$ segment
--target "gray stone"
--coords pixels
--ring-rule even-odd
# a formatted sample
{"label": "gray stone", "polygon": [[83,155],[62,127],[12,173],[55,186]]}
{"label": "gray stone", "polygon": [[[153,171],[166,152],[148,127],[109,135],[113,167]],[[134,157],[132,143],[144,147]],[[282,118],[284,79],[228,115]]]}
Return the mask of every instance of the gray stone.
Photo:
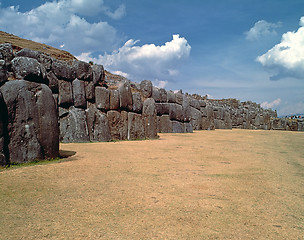
{"label": "gray stone", "polygon": [[187,96],[183,96],[182,110],[183,112],[183,121],[185,122],[189,122],[191,119],[191,109],[189,99]]}
{"label": "gray stone", "polygon": [[50,89],[46,85],[42,84],[34,83],[22,80],[6,82],[1,88],[8,115],[7,126],[9,139],[10,139],[8,146],[9,158],[9,163],[21,163],[39,159],[58,157],[59,147],[59,133],[56,106]]}
{"label": "gray stone", "polygon": [[170,105],[172,104],[168,103],[162,103],[162,115],[169,115],[170,109]]}
{"label": "gray stone", "polygon": [[90,139],[90,141],[109,141],[112,139],[108,120],[107,115],[103,113],[96,108],[95,104],[90,104],[90,105],[87,110],[86,108],[87,123]]}
{"label": "gray stone", "polygon": [[93,83],[96,85],[104,86],[105,82],[105,76],[104,67],[101,65],[99,65],[95,64],[91,66],[93,73]]}
{"label": "gray stone", "polygon": [[181,105],[174,103],[170,103],[169,106],[169,115],[171,120],[174,120],[183,121],[183,109]]}
{"label": "gray stone", "polygon": [[32,50],[27,48],[23,48],[23,49],[17,52],[16,55],[16,56],[23,57],[33,58],[35,59],[44,66],[47,71],[49,71],[51,68],[52,62],[52,58],[48,55],[45,54],[38,51]]}
{"label": "gray stone", "polygon": [[92,81],[93,79],[93,72],[92,68],[90,64],[82,61],[74,60],[73,63],[73,67],[75,70],[76,78],[82,80]]}
{"label": "gray stone", "polygon": [[141,94],[138,92],[136,92],[132,94],[133,107],[132,111],[133,109],[133,112],[137,113],[141,113],[142,112],[143,104],[141,97]]}
{"label": "gray stone", "polygon": [[176,121],[172,121],[172,125],[173,133],[184,133],[185,131],[184,124],[180,122]]}
{"label": "gray stone", "polygon": [[74,80],[76,77],[76,73],[74,68],[72,62],[61,61],[56,59],[53,59],[51,68],[54,73],[58,78],[59,79],[70,81]]}
{"label": "gray stone", "polygon": [[58,101],[58,105],[66,107],[73,105],[73,99],[72,86],[71,82],[70,82],[63,80],[58,80],[59,92]]}
{"label": "gray stone", "polygon": [[129,112],[128,115],[128,130],[127,139],[129,140],[144,139],[145,137],[145,131],[143,118],[141,114],[140,114]]}
{"label": "gray stone", "polygon": [[159,117],[159,121],[158,122],[159,126],[158,127],[158,131],[161,133],[171,133],[173,132],[172,121],[170,121],[170,119],[169,115],[163,115]]}
{"label": "gray stone", "polygon": [[204,100],[199,100],[200,107],[205,108],[206,106],[206,101]]}
{"label": "gray stone", "polygon": [[7,69],[5,63],[5,61],[4,60],[0,60],[0,86],[2,85],[8,80],[7,75]]}
{"label": "gray stone", "polygon": [[7,165],[7,159],[6,161],[8,151],[7,150],[8,139],[9,139],[7,135],[7,120],[8,116],[6,104],[5,104],[1,91],[0,92],[0,166],[4,166]]}
{"label": "gray stone", "polygon": [[176,104],[177,103],[180,105],[184,104],[183,103],[183,99],[184,95],[180,92],[176,92],[178,93],[175,93]]}
{"label": "gray stone", "polygon": [[143,97],[146,98],[150,98],[152,95],[152,82],[148,80],[143,80],[142,82],[141,80],[140,86],[140,90],[141,92]]}
{"label": "gray stone", "polygon": [[55,74],[51,71],[47,73],[46,77],[48,82],[48,86],[49,86],[53,93],[58,93],[59,89],[58,91],[58,79]]}
{"label": "gray stone", "polygon": [[171,91],[167,91],[167,102],[170,103],[176,103],[176,96],[175,96],[174,92]]}
{"label": "gray stone", "polygon": [[91,101],[93,102],[95,99],[95,86],[93,82],[91,82],[85,81],[85,94],[86,100]]}
{"label": "gray stone", "polygon": [[194,98],[190,98],[190,106],[199,110],[200,110],[200,106],[201,108],[199,101],[198,100]]}
{"label": "gray stone", "polygon": [[162,108],[163,104],[161,103],[155,103],[156,108],[157,116],[162,116],[163,114],[163,109]]}
{"label": "gray stone", "polygon": [[185,122],[184,125],[184,132],[187,133],[193,133],[193,128],[191,123],[187,122]]}
{"label": "gray stone", "polygon": [[148,138],[157,138],[157,116],[155,103],[154,99],[150,98],[148,98],[144,101],[143,106],[143,113],[142,113],[144,121],[145,131],[145,137]]}
{"label": "gray stone", "polygon": [[110,90],[110,110],[118,110],[120,106],[120,100],[119,91],[117,90]]}
{"label": "gray stone", "polygon": [[198,110],[195,108],[191,107],[191,119],[190,123],[192,124],[193,128],[193,130],[202,130],[202,113]]}
{"label": "gray stone", "polygon": [[107,116],[108,118],[111,135],[113,140],[123,140],[127,139],[128,133],[128,113],[125,111],[120,112],[111,110],[107,112]]}
{"label": "gray stone", "polygon": [[160,91],[158,88],[154,87],[152,87],[152,97],[155,101],[157,103],[161,102],[161,98]]}
{"label": "gray stone", "polygon": [[22,80],[22,79],[27,80],[32,82],[43,83],[48,84],[46,76],[47,76],[47,73],[43,65],[40,64],[36,59],[25,57],[17,57],[12,60],[12,70],[14,73],[16,78]]}
{"label": "gray stone", "polygon": [[84,109],[76,108],[73,106],[69,108],[69,114],[59,119],[60,125],[60,139],[61,141],[66,143],[71,142],[89,142],[90,140],[87,124],[87,120],[85,111]]}
{"label": "gray stone", "polygon": [[125,109],[131,111],[133,108],[133,104],[131,88],[130,83],[126,82],[125,82],[121,84],[120,83],[119,89],[118,87],[120,98],[120,108]]}
{"label": "gray stone", "polygon": [[104,87],[99,87],[98,85],[95,89],[95,97],[96,105],[98,109],[106,111],[110,109],[110,91]]}
{"label": "gray stone", "polygon": [[14,57],[13,49],[11,44],[9,43],[3,43],[5,44],[0,44],[0,59],[1,59],[5,61],[8,66],[9,64]]}
{"label": "gray stone", "polygon": [[165,89],[161,88],[159,89],[160,97],[160,102],[165,103],[167,102],[167,91]]}
{"label": "gray stone", "polygon": [[84,108],[84,110],[87,106],[87,104],[85,94],[85,85],[84,81],[80,80],[79,80],[76,78],[72,83],[72,87],[74,103],[74,106],[78,108]]}

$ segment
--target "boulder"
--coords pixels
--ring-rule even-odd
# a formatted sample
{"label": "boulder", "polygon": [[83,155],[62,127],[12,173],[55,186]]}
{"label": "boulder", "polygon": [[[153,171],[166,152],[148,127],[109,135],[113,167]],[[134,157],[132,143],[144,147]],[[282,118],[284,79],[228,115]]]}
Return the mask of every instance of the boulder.
{"label": "boulder", "polygon": [[107,112],[107,116],[108,118],[111,135],[112,139],[120,140],[124,140],[127,139],[128,133],[128,113],[125,111],[120,112],[111,110]]}
{"label": "boulder", "polygon": [[202,118],[201,125],[203,130],[213,130],[215,129],[214,124],[214,112],[212,106],[207,106],[204,110],[202,114]]}
{"label": "boulder", "polygon": [[87,123],[90,140],[91,141],[111,141],[111,136],[109,124],[108,120],[107,115],[103,113],[96,108],[95,104],[90,104],[90,106],[84,111],[86,111]]}
{"label": "boulder", "polygon": [[167,102],[170,103],[176,103],[176,97],[174,93],[175,92],[169,91],[167,93]]}
{"label": "boulder", "polygon": [[191,119],[191,110],[189,98],[190,97],[184,96],[183,97],[182,110],[183,118],[183,122],[189,122]]}
{"label": "boulder", "polygon": [[142,82],[141,80],[140,86],[140,90],[142,94],[143,97],[146,98],[150,98],[152,95],[152,88],[153,90],[152,82],[148,80],[143,80]]}
{"label": "boulder", "polygon": [[199,110],[200,110],[200,106],[201,108],[199,100],[196,99],[192,97],[190,99],[190,106]]}
{"label": "boulder", "polygon": [[133,109],[133,112],[137,113],[141,113],[142,112],[143,104],[141,97],[141,94],[138,92],[136,92],[132,94],[133,107],[132,111]]}
{"label": "boulder", "polygon": [[0,60],[0,86],[2,85],[8,80],[7,75],[7,69],[5,63],[5,61],[4,60]]}
{"label": "boulder", "polygon": [[84,108],[84,110],[87,106],[87,104],[85,94],[85,82],[76,78],[72,83],[72,90],[73,94],[74,106],[78,108]]}
{"label": "boulder", "polygon": [[163,104],[161,103],[155,103],[156,108],[157,116],[162,116],[163,114],[163,109],[162,108]]}
{"label": "boulder", "polygon": [[72,87],[72,83],[64,80],[58,80],[59,93],[58,98],[58,105],[65,107],[69,107],[69,106],[73,105],[73,96]]}
{"label": "boulder", "polygon": [[101,110],[106,111],[110,109],[110,91],[104,87],[99,87],[98,85],[95,89],[95,99],[97,108]]}
{"label": "boulder", "polygon": [[91,82],[85,81],[85,94],[86,100],[93,102],[94,102],[95,98],[95,86],[93,82]]}
{"label": "boulder", "polygon": [[100,65],[95,64],[91,66],[93,73],[93,81],[94,85],[98,85],[103,86],[105,85],[105,76],[104,67],[101,65]]}
{"label": "boulder", "polygon": [[74,80],[76,77],[76,73],[74,68],[71,62],[62,61],[55,59],[53,59],[51,68],[54,73],[58,78],[59,79],[70,81]]}
{"label": "boulder", "polygon": [[169,106],[169,115],[171,120],[183,121],[183,109],[181,105],[174,103],[170,103]]}
{"label": "boulder", "polygon": [[2,92],[8,115],[7,122],[8,135],[10,140],[8,144],[9,160],[10,163],[22,163],[40,159],[57,157],[59,152],[59,132],[56,107],[51,90],[46,85],[30,82],[23,80],[18,80],[5,83],[0,90]]}
{"label": "boulder", "polygon": [[40,64],[36,59],[25,57],[17,57],[12,60],[12,70],[14,73],[16,78],[22,80],[22,79],[27,80],[32,82],[43,83],[48,84],[46,76],[47,76],[47,73],[43,65]]}
{"label": "boulder", "polygon": [[142,115],[144,120],[145,132],[145,137],[148,138],[157,138],[157,116],[155,102],[153,98],[148,98],[144,101],[143,106],[143,111]]}
{"label": "boulder", "polygon": [[161,88],[159,89],[160,97],[160,102],[165,103],[167,102],[167,91],[165,89]]}
{"label": "boulder", "polygon": [[130,83],[126,82],[123,83],[119,85],[121,86],[118,87],[120,98],[120,108],[131,111],[133,108],[133,104],[131,88]]}
{"label": "boulder", "polygon": [[202,113],[198,110],[195,108],[191,107],[191,120],[190,122],[193,127],[193,130],[201,130],[202,128]]}
{"label": "boulder", "polygon": [[6,65],[9,65],[11,61],[14,57],[13,49],[11,44],[9,43],[3,43],[5,44],[0,44],[0,60],[4,60],[6,63]]}
{"label": "boulder", "polygon": [[184,125],[184,132],[187,133],[193,133],[193,128],[191,123],[187,122],[185,122]]}
{"label": "boulder", "polygon": [[185,131],[184,124],[180,122],[176,121],[172,121],[172,127],[173,133],[184,133]]}
{"label": "boulder", "polygon": [[144,139],[145,137],[145,133],[144,122],[141,114],[140,114],[129,112],[128,115],[128,130],[127,139],[129,140]]}
{"label": "boulder", "polygon": [[110,110],[118,110],[120,106],[120,104],[119,91],[117,90],[110,90]]}
{"label": "boulder", "polygon": [[8,117],[7,108],[2,95],[1,90],[0,93],[0,166],[4,166],[8,163],[7,162],[6,160],[8,151],[7,150],[8,139],[7,132],[7,119]]}
{"label": "boulder", "polygon": [[66,143],[79,142],[89,142],[90,140],[89,132],[88,131],[86,114],[84,109],[76,108],[73,106],[69,108],[69,113],[63,117],[59,119],[60,127],[60,139],[61,141]]}
{"label": "boulder", "polygon": [[83,61],[74,60],[73,63],[73,67],[75,70],[76,78],[82,80],[92,81],[93,79],[93,72],[92,68],[90,64]]}
{"label": "boulder", "polygon": [[158,88],[154,87],[152,87],[152,96],[151,96],[155,101],[157,103],[161,102],[161,98],[160,91]]}
{"label": "boulder", "polygon": [[176,92],[178,93],[175,93],[175,99],[177,104],[182,105],[183,103],[183,99],[184,95],[180,92]]}
{"label": "boulder", "polygon": [[55,74],[51,71],[49,72],[48,72],[46,76],[48,84],[48,85],[52,91],[54,93],[58,93],[59,89],[58,84],[58,79]]}
{"label": "boulder", "polygon": [[163,115],[159,117],[158,126],[159,124],[158,128],[158,132],[163,133],[172,133],[173,131],[172,121],[170,121],[170,119],[169,115]]}
{"label": "boulder", "polygon": [[39,63],[43,65],[46,70],[49,71],[51,68],[52,62],[52,58],[48,55],[38,51],[33,50],[26,48],[24,48],[22,49],[16,53],[16,56],[21,57],[25,57],[32,58],[36,59]]}

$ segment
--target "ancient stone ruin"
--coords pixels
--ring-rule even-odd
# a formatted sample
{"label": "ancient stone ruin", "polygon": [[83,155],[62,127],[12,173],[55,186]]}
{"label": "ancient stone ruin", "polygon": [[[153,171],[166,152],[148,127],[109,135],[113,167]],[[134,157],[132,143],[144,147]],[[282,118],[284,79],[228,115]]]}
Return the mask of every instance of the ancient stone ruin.
{"label": "ancient stone ruin", "polygon": [[61,61],[40,52],[26,49],[15,52],[10,44],[0,44],[0,165],[28,162],[33,160],[58,157],[59,151],[59,142],[81,142],[142,139],[152,139],[158,137],[157,133],[187,133],[196,130],[230,129],[234,128],[253,129],[278,129],[304,131],[303,122],[291,122],[276,118],[276,111],[262,109],[258,104],[251,102],[241,102],[235,99],[217,100],[209,100],[205,97],[160,89],[153,86],[151,81],[145,80],[140,83],[132,82],[126,79],[106,79],[103,65],[91,65],[85,62],[75,60],[71,61]]}

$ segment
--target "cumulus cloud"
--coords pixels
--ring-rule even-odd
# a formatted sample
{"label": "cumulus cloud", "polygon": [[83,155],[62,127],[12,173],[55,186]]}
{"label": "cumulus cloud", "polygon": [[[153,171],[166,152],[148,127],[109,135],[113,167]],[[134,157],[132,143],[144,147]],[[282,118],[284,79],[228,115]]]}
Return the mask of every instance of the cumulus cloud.
{"label": "cumulus cloud", "polygon": [[282,78],[291,77],[300,79],[304,79],[304,17],[302,17],[300,21],[300,28],[296,31],[291,32],[291,31],[284,34],[283,35],[280,43],[276,45],[266,53],[258,57],[257,60],[259,62],[269,71],[271,75],[270,80],[277,80]]}
{"label": "cumulus cloud", "polygon": [[281,24],[279,23],[271,23],[264,20],[259,20],[261,21],[256,22],[252,28],[247,32],[245,32],[246,38],[248,40],[253,41],[261,39],[263,37],[275,36],[277,33],[275,29],[281,26]]}
{"label": "cumulus cloud", "polygon": [[281,103],[281,99],[279,98],[275,99],[274,101],[270,102],[268,102],[266,101],[260,104],[262,108],[268,109],[269,108],[273,108],[280,105]]}
{"label": "cumulus cloud", "polygon": [[155,81],[157,80],[165,81],[160,83],[163,84],[169,80],[174,80],[174,77],[178,74],[178,70],[183,60],[189,56],[191,48],[186,39],[176,34],[171,41],[165,43],[164,45],[158,46],[154,44],[147,44],[140,46],[136,45],[140,42],[132,39],[128,40],[122,47],[110,54],[101,55],[97,58],[90,58],[90,53],[84,53],[77,57],[79,59],[103,64],[105,68],[111,71],[119,71],[129,76],[133,80],[138,80],[147,79]]}
{"label": "cumulus cloud", "polygon": [[80,54],[81,52],[98,51],[112,51],[117,47],[120,42],[119,37],[115,28],[106,22],[101,21],[92,23],[88,22],[84,17],[90,15],[90,16],[103,13],[113,18],[117,19],[123,16],[125,12],[125,8],[123,4],[116,10],[112,12],[105,6],[103,0],[60,0],[58,1],[48,2],[38,7],[26,12],[20,12],[17,5],[6,8],[0,8],[0,24],[1,30],[18,35],[25,38],[59,47],[64,44],[66,49],[74,54]]}

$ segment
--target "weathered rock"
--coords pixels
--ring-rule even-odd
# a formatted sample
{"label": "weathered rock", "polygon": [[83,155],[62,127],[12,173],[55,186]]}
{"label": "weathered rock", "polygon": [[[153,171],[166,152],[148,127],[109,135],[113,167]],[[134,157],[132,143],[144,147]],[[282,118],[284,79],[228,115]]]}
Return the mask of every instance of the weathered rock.
{"label": "weathered rock", "polygon": [[167,91],[165,89],[161,88],[159,89],[160,97],[160,102],[165,103],[167,102]]}
{"label": "weathered rock", "polygon": [[176,103],[176,97],[174,93],[175,92],[169,91],[167,93],[167,102],[170,103]]}
{"label": "weathered rock", "polygon": [[205,108],[206,106],[206,101],[204,100],[199,100],[199,104],[201,108]]}
{"label": "weathered rock", "polygon": [[58,80],[59,91],[58,102],[59,105],[64,107],[68,107],[72,105],[73,105],[73,99],[72,86],[71,82],[70,82],[63,80]]}
{"label": "weathered rock", "polygon": [[193,130],[201,130],[202,128],[202,113],[198,110],[195,108],[191,107],[191,119],[190,123],[192,124],[193,128]]}
{"label": "weathered rock", "polygon": [[129,112],[128,115],[128,133],[127,138],[128,140],[143,139],[145,138],[145,133],[144,122],[141,114],[140,114]]}
{"label": "weathered rock", "polygon": [[119,91],[117,90],[110,90],[110,110],[118,110],[120,106],[120,100]]}
{"label": "weathered rock", "polygon": [[133,109],[132,108],[133,112],[137,113],[141,113],[142,112],[143,104],[141,97],[141,94],[138,92],[134,92],[136,93],[132,93]]}
{"label": "weathered rock", "polygon": [[48,55],[45,54],[38,51],[33,50],[26,48],[24,48],[22,49],[16,53],[16,56],[23,57],[33,58],[37,60],[40,64],[42,64],[47,71],[49,71],[51,68],[52,62],[52,58]]}
{"label": "weathered rock", "polygon": [[175,93],[176,104],[177,103],[180,105],[184,104],[183,103],[183,99],[184,95],[180,92],[176,92],[178,93]]}
{"label": "weathered rock", "polygon": [[184,132],[187,133],[193,133],[193,127],[191,123],[187,122],[185,122],[184,125]]}
{"label": "weathered rock", "polygon": [[162,108],[163,104],[161,103],[155,103],[156,108],[157,116],[162,116],[163,114],[163,109]]}
{"label": "weathered rock", "polygon": [[51,71],[49,72],[48,72],[46,76],[48,84],[48,85],[52,91],[54,93],[58,93],[59,90],[57,89],[59,88],[58,85],[58,79],[55,74]]}
{"label": "weathered rock", "polygon": [[9,64],[14,57],[13,49],[11,44],[7,43],[3,44],[0,44],[0,60],[4,60],[5,61],[8,66]]}
{"label": "weathered rock", "polygon": [[22,79],[27,80],[32,82],[43,83],[48,84],[46,76],[47,76],[47,73],[43,65],[40,64],[36,59],[25,57],[17,57],[12,60],[12,70],[14,73],[16,78],[22,80]]}
{"label": "weathered rock", "polygon": [[9,158],[9,163],[18,163],[27,162],[38,159],[58,157],[59,148],[59,133],[57,115],[55,104],[51,90],[46,85],[42,84],[34,83],[22,80],[6,82],[0,89],[3,95],[4,101],[6,105],[8,115],[7,122],[8,135],[10,140],[8,144]]}
{"label": "weathered rock", "polygon": [[211,106],[207,106],[204,110],[202,114],[202,120],[201,122],[203,131],[204,130],[213,130],[215,129],[214,124],[214,112],[212,107]]}
{"label": "weathered rock", "polygon": [[125,109],[131,111],[133,108],[133,104],[131,88],[130,83],[126,82],[125,82],[121,84],[118,89],[119,90],[120,100],[120,108]]}
{"label": "weathered rock", "polygon": [[155,103],[154,99],[150,98],[148,98],[144,101],[143,106],[143,111],[142,115],[144,120],[145,132],[145,137],[148,138],[157,138],[157,116]]}
{"label": "weathered rock", "polygon": [[176,121],[172,121],[172,125],[173,133],[184,133],[185,131],[184,124],[180,122]]}
{"label": "weathered rock", "polygon": [[101,65],[97,65],[95,64],[91,66],[93,73],[93,83],[96,85],[104,86],[105,82],[105,76],[104,67]]}
{"label": "weathered rock", "polygon": [[158,125],[159,125],[158,127],[158,131],[161,133],[171,133],[173,132],[172,121],[170,121],[170,119],[169,115],[164,115],[159,117]]}
{"label": "weathered rock", "polygon": [[169,115],[170,109],[170,105],[172,104],[168,103],[161,103],[162,105],[162,115]]}
{"label": "weathered rock", "polygon": [[74,60],[73,63],[73,67],[75,70],[76,78],[80,80],[84,80],[91,81],[93,80],[93,72],[92,68],[90,64],[82,61]]}
{"label": "weathered rock", "polygon": [[59,119],[60,125],[60,140],[63,142],[86,142],[90,141],[89,133],[88,131],[86,114],[84,109],[76,108],[73,106],[69,108],[69,114]]}
{"label": "weathered rock", "polygon": [[156,88],[157,87],[152,87],[152,96],[151,96],[155,101],[157,103],[161,102],[161,100],[160,89]]}
{"label": "weathered rock", "polygon": [[123,140],[127,139],[128,133],[128,113],[125,111],[120,112],[111,110],[107,112],[107,116],[108,118],[111,135],[113,140],[115,139],[119,140]]}
{"label": "weathered rock", "polygon": [[8,155],[7,144],[8,144],[7,127],[8,116],[6,104],[5,104],[1,91],[0,92],[0,166],[3,166],[7,164],[6,158],[7,160],[8,156],[5,155]]}
{"label": "weathered rock", "polygon": [[183,96],[182,111],[183,111],[182,115],[183,113],[183,121],[185,122],[189,122],[191,119],[191,109],[189,99],[187,96]]}
{"label": "weathered rock", "polygon": [[110,91],[104,87],[100,87],[98,85],[95,89],[95,96],[96,104],[97,108],[101,110],[106,111],[110,109]]}
{"label": "weathered rock", "polygon": [[52,94],[53,96],[53,100],[54,98],[56,110],[58,110],[58,94]]}
{"label": "weathered rock", "polygon": [[7,80],[8,79],[7,76],[7,69],[5,63],[5,61],[4,60],[0,60],[0,86],[4,84]]}
{"label": "weathered rock", "polygon": [[85,81],[85,94],[86,100],[93,102],[94,102],[95,98],[95,86],[93,82],[91,82]]}
{"label": "weathered rock", "polygon": [[142,82],[141,80],[140,86],[140,90],[142,94],[143,97],[146,98],[150,98],[152,95],[152,91],[153,87],[152,86],[152,82],[148,80],[143,80]]}
{"label": "weathered rock", "polygon": [[190,106],[199,110],[200,110],[200,106],[201,108],[200,103],[197,99],[193,98],[190,98]]}
{"label": "weathered rock", "polygon": [[85,94],[85,85],[84,81],[79,80],[76,78],[72,83],[72,87],[74,103],[74,106],[78,108],[84,108],[84,110],[87,106],[87,104]]}
{"label": "weathered rock", "polygon": [[72,63],[64,61],[56,60],[58,59],[53,59],[51,68],[55,75],[60,79],[71,81],[75,79],[76,77],[76,73]]}
{"label": "weathered rock", "polygon": [[183,109],[181,105],[174,103],[170,103],[169,106],[169,115],[171,120],[183,121]]}
{"label": "weathered rock", "polygon": [[90,104],[90,106],[86,109],[87,123],[90,139],[90,141],[110,141],[112,137],[111,138],[111,134],[108,120],[107,115],[103,113],[96,108],[95,104]]}

